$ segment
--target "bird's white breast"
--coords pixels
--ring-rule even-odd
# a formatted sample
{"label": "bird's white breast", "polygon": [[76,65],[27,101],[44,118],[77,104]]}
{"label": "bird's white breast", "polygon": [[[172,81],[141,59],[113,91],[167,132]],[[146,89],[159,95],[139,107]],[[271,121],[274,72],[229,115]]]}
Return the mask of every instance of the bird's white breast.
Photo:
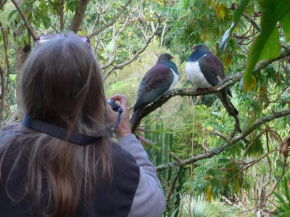
{"label": "bird's white breast", "polygon": [[198,88],[211,88],[212,86],[206,79],[200,69],[199,62],[197,61],[195,62],[187,62],[186,65],[186,72],[187,76],[193,85],[194,85]]}
{"label": "bird's white breast", "polygon": [[173,82],[172,83],[168,90],[168,91],[172,90],[177,83],[179,79],[179,75],[178,75],[171,69],[172,72],[174,76]]}

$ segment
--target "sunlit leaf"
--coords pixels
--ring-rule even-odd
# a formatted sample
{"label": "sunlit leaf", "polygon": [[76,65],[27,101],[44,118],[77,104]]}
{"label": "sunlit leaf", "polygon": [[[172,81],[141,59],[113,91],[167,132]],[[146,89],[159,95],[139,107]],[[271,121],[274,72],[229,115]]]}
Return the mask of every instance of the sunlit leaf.
{"label": "sunlit leaf", "polygon": [[9,74],[9,77],[10,81],[16,81],[16,76],[17,78],[16,74]]}
{"label": "sunlit leaf", "polygon": [[242,79],[240,84],[242,88],[245,92],[249,92],[247,91],[252,90],[256,83],[256,78],[252,75],[248,76],[244,76],[246,75],[245,73],[243,78],[244,79]]}
{"label": "sunlit leaf", "polygon": [[221,4],[216,4],[215,7],[216,14],[219,19],[224,20],[225,17],[227,12],[227,6],[224,2]]}
{"label": "sunlit leaf", "polygon": [[211,203],[212,197],[212,185],[209,185],[206,191],[207,199],[206,200],[210,203]]}
{"label": "sunlit leaf", "polygon": [[111,40],[108,45],[107,44],[106,50],[110,51],[114,50],[113,49],[115,41],[113,40]]}

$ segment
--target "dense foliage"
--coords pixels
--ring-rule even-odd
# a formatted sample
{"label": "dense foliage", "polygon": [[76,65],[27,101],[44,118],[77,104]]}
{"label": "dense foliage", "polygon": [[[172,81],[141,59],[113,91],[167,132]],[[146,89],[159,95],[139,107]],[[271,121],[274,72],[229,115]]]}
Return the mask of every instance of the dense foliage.
{"label": "dense foliage", "polygon": [[[1,97],[0,120],[2,125],[10,121],[21,121],[21,110],[17,105],[17,91],[16,84],[21,67],[33,46],[33,40],[40,35],[57,33],[70,30],[90,38],[91,44],[104,76],[107,98],[119,92],[126,94],[129,99],[129,104],[133,105],[136,99],[138,85],[145,72],[154,65],[159,54],[166,52],[173,54],[180,73],[180,79],[176,89],[166,95],[164,101],[159,100],[146,108],[149,114],[144,115],[142,122],[135,133],[142,142],[157,170],[163,186],[167,202],[167,209],[163,216],[238,216],[241,212],[245,217],[266,214],[273,216],[282,216],[289,211],[289,194],[288,189],[290,177],[288,159],[290,124],[290,4],[289,0],[240,0],[179,0],[156,1],[118,0],[99,1],[93,0],[9,0],[0,2],[0,51]],[[186,77],[185,62],[191,52],[190,47],[201,42],[206,43],[212,52],[216,54],[223,62],[227,79],[220,84],[219,88],[230,87],[233,95],[231,101],[240,113],[238,117],[230,117],[226,110],[212,93],[197,93]],[[283,185],[279,184],[283,176]]]}

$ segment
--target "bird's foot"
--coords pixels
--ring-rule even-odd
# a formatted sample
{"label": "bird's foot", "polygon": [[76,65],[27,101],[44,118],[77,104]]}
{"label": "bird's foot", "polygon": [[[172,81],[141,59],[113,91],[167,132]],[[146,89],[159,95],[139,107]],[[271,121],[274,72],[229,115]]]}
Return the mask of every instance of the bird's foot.
{"label": "bird's foot", "polygon": [[203,88],[198,88],[197,87],[196,92],[200,92],[203,91]]}
{"label": "bird's foot", "polygon": [[212,90],[212,88],[198,88],[197,87],[196,92],[202,92],[203,91],[208,92]]}
{"label": "bird's foot", "polygon": [[219,87],[217,84],[216,86],[215,86],[211,88],[209,88],[213,91],[217,90]]}

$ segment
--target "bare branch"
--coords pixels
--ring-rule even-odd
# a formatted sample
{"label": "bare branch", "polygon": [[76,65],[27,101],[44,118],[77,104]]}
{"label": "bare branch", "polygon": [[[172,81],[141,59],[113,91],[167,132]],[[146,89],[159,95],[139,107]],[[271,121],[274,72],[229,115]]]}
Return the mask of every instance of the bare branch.
{"label": "bare branch", "polygon": [[243,17],[244,17],[257,29],[260,33],[261,29],[260,26],[249,16],[245,13],[243,13]]}
{"label": "bare branch", "polygon": [[168,210],[169,208],[169,206],[168,206],[170,198],[172,194],[174,188],[179,176],[180,176],[180,175],[182,171],[183,167],[180,167],[178,170],[178,171],[172,182],[170,187],[167,193],[166,200],[166,206]]}
{"label": "bare branch", "polygon": [[[117,43],[119,39],[119,37],[121,33],[125,28],[127,26],[130,19],[130,15],[129,15],[126,20],[122,27],[115,36],[115,34],[114,34],[113,33],[114,45],[112,51],[111,50],[109,61],[103,66],[101,66],[102,71],[103,70],[107,68],[113,64],[115,60],[116,57]],[[115,30],[114,32],[115,33]]]}
{"label": "bare branch", "polygon": [[70,26],[69,29],[77,33],[79,29],[81,24],[84,17],[88,2],[90,1],[88,0],[78,0],[77,7],[77,9],[76,10]]}
{"label": "bare branch", "polygon": [[1,93],[0,97],[1,101],[0,112],[0,126],[1,126],[3,119],[3,110],[4,106],[5,90],[5,75],[4,71],[0,65],[0,71],[1,87]]}
{"label": "bare branch", "polygon": [[[5,86],[6,87],[7,87],[9,78],[10,70],[10,65],[8,55],[8,36],[9,28],[4,28],[3,29],[2,24],[0,21],[0,26],[3,37],[3,41],[5,56],[6,67],[7,71],[6,76],[6,86],[4,83],[4,90],[6,90]],[[3,95],[3,92],[2,93]]]}
{"label": "bare branch", "polygon": [[170,149],[168,152],[170,156],[171,156],[177,161],[181,161],[175,153],[173,153]]}
{"label": "bare branch", "polygon": [[104,78],[104,82],[112,72],[116,69],[121,69],[125,66],[129,64],[135,60],[148,46],[149,45],[156,34],[157,30],[159,26],[159,22],[156,27],[154,32],[153,33],[148,39],[146,42],[146,43],[143,48],[142,48],[129,60],[120,64],[113,66],[107,73]]}
{"label": "bare branch", "polygon": [[126,9],[128,5],[132,2],[132,0],[128,0],[121,10],[120,11],[112,21],[101,27],[96,31],[92,33],[88,36],[86,37],[90,38],[96,35],[97,35],[104,30],[115,23],[117,19],[121,16]]}
{"label": "bare branch", "polygon": [[16,2],[15,0],[11,0],[12,2],[13,3],[20,14],[26,26],[27,27],[30,34],[35,41],[37,38],[34,33],[29,23],[22,10]]}
{"label": "bare branch", "polygon": [[230,141],[219,147],[211,150],[203,154],[197,155],[198,156],[193,156],[187,159],[179,161],[165,163],[156,167],[156,171],[158,172],[163,170],[166,169],[178,166],[183,166],[189,164],[191,164],[203,159],[207,159],[211,158],[216,155],[217,155],[231,147],[238,142],[243,139],[247,136],[259,126],[278,118],[284,117],[285,116],[290,115],[290,109],[289,109],[278,112],[277,112],[271,115],[258,119],[249,127],[242,133],[236,136],[230,140]]}
{"label": "bare branch", "polygon": [[60,21],[60,31],[63,31],[64,27],[64,0],[60,0],[59,7]]}
{"label": "bare branch", "polygon": [[230,141],[226,136],[222,135],[219,131],[215,130],[211,130],[213,131],[209,131],[211,132],[218,136],[227,142],[231,142]]}

